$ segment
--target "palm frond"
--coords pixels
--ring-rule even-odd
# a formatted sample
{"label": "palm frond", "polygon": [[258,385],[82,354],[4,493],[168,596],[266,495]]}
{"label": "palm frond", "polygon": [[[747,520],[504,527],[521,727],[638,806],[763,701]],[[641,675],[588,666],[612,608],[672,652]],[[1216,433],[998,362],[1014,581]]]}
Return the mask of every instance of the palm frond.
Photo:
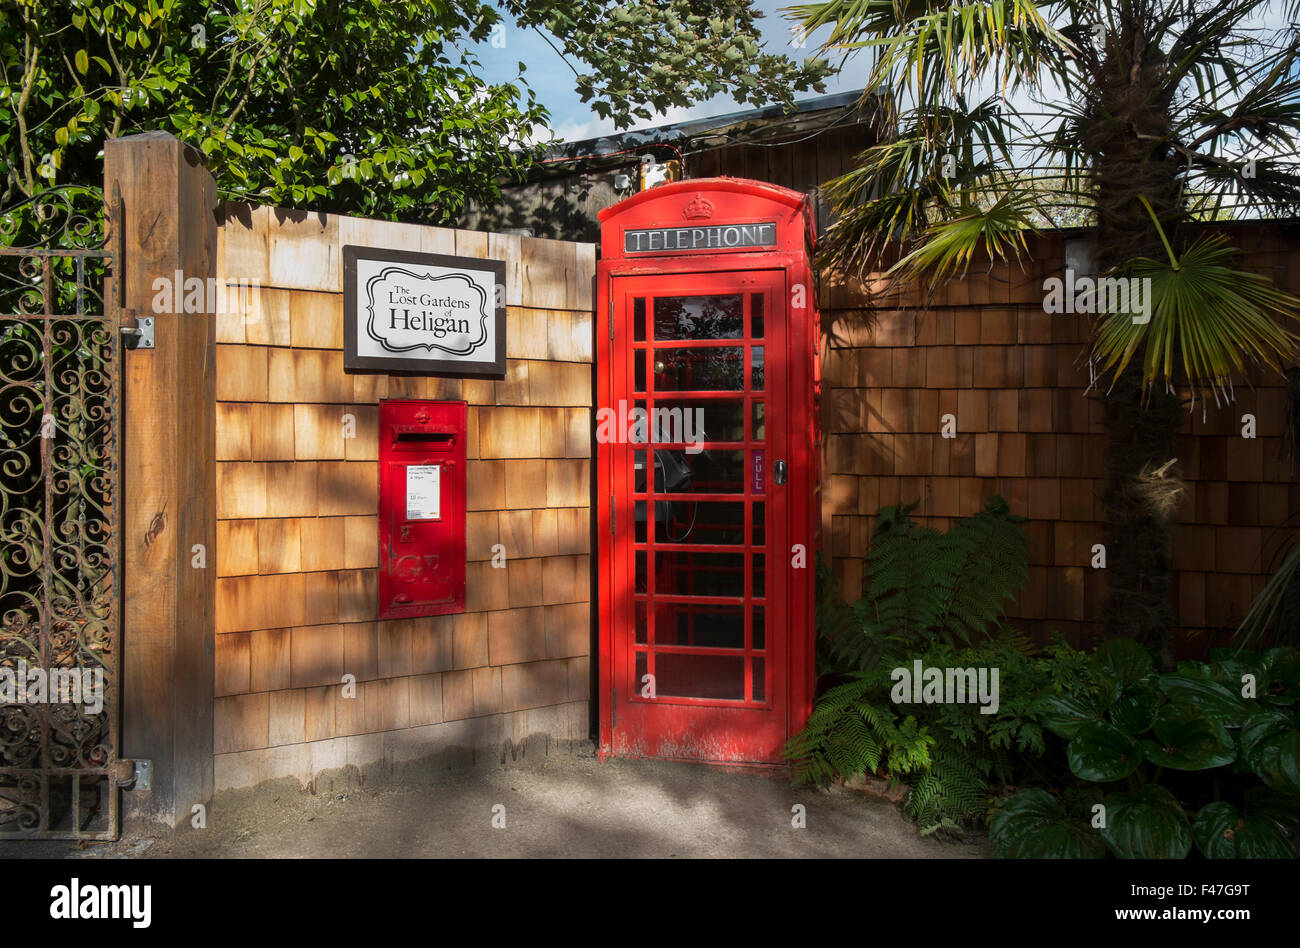
{"label": "palm frond", "polygon": [[1280,371],[1300,340],[1278,320],[1300,317],[1300,299],[1276,287],[1266,277],[1232,266],[1237,251],[1223,235],[1205,235],[1195,240],[1178,259],[1171,253],[1168,262],[1141,257],[1126,266],[1121,276],[1149,282],[1150,322],[1137,321],[1134,312],[1109,312],[1097,322],[1092,351],[1100,363],[1101,372],[1118,378],[1139,351],[1143,350],[1143,378],[1145,386],[1187,384],[1196,393],[1217,398],[1230,395],[1232,375],[1240,373],[1250,362]]}
{"label": "palm frond", "polygon": [[948,209],[960,202],[962,191],[997,173],[999,165],[1010,160],[1005,134],[1005,118],[1000,103],[992,97],[970,107],[960,96],[954,106],[927,111],[913,110],[906,114],[897,133],[856,156],[854,169],[824,185],[823,193],[838,217],[821,239],[820,257],[857,274],[881,267],[889,248],[902,245],[925,229],[934,218],[952,215]]}
{"label": "palm frond", "polygon": [[1072,47],[1068,39],[1049,23],[1033,0],[999,0],[946,4],[916,0],[830,0],[784,8],[783,14],[799,20],[807,33],[828,23],[834,26],[822,49],[868,50],[873,65],[867,86],[914,93],[918,102],[936,107],[954,92],[969,88],[991,73],[1003,94],[1026,80],[1032,81],[1045,61],[1065,55]]}
{"label": "palm frond", "polygon": [[1235,634],[1235,640],[1240,648],[1254,648],[1262,644],[1290,644],[1300,640],[1300,542],[1293,542],[1285,548],[1264,587],[1255,599]]}
{"label": "palm frond", "polygon": [[966,203],[952,216],[932,224],[922,236],[919,245],[891,268],[890,274],[904,281],[927,279],[934,286],[966,269],[981,250],[991,259],[1018,259],[1028,251],[1027,239],[1044,215],[1037,192],[1009,182],[986,207]]}

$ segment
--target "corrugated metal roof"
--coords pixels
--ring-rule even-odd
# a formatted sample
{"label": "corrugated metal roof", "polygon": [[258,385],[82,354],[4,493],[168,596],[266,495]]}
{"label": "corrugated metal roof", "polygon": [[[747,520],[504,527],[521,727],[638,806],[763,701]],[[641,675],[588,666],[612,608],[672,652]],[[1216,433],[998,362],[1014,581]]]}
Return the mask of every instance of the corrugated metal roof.
{"label": "corrugated metal roof", "polygon": [[645,148],[670,145],[681,151],[747,142],[778,141],[783,137],[811,133],[842,124],[857,124],[867,120],[867,111],[862,109],[863,90],[826,95],[797,102],[795,111],[788,114],[780,104],[770,106],[559,144],[547,150],[542,159],[543,164],[530,178],[547,177],[571,173],[579,162],[604,163],[602,159],[620,158],[619,164],[635,162],[635,156],[628,157],[627,152]]}

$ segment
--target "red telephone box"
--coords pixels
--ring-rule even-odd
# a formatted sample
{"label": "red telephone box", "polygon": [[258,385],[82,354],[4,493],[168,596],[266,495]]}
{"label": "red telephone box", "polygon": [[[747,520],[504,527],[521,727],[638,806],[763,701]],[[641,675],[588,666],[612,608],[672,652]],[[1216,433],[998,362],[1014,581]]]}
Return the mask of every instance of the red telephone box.
{"label": "red telephone box", "polygon": [[466,453],[467,403],[407,400],[381,400],[379,408],[379,561],[378,588],[380,619],[418,617],[464,612],[466,601]]}
{"label": "red telephone box", "polygon": [[680,181],[639,193],[603,211],[597,323],[598,396],[599,704],[601,754],[760,764],[779,764],[782,744],[803,725],[811,709],[814,680],[814,558],[818,543],[818,328],[811,254],[816,232],[806,195],[762,182],[721,178]]}

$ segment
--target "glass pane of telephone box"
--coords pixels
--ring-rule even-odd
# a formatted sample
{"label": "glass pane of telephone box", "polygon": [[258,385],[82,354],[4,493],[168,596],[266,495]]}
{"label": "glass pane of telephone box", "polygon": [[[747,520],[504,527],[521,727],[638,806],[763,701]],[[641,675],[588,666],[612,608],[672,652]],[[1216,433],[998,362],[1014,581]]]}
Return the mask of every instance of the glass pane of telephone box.
{"label": "glass pane of telephone box", "polygon": [[[648,452],[638,450],[633,452],[633,488],[636,493],[646,493],[652,486],[655,493],[662,495],[697,493],[744,493],[744,450],[709,449],[696,452],[672,448],[658,448]],[[653,481],[648,480],[652,470]]]}
{"label": "glass pane of telephone box", "polygon": [[650,426],[658,441],[668,443],[740,442],[744,440],[744,402],[738,399],[700,401],[657,398]]}
{"label": "glass pane of telephone box", "polygon": [[633,304],[634,340],[638,342],[645,342],[646,316],[646,302],[645,298],[635,298]]}
{"label": "glass pane of telephone box", "polygon": [[685,602],[656,602],[654,607],[655,625],[655,645],[742,649],[744,645],[744,608],[742,604],[731,605]]}
{"label": "glass pane of telephone box", "polygon": [[660,696],[688,697],[721,700],[743,700],[745,688],[744,676],[745,662],[743,655],[709,655],[657,652],[656,657],[656,693]]}
{"label": "glass pane of telephone box", "polygon": [[655,504],[655,536],[658,543],[721,545],[739,545],[744,543],[744,502],[695,501],[684,498],[677,500],[662,500]]}
{"label": "glass pane of telephone box", "polygon": [[708,597],[731,597],[742,598],[744,594],[744,554],[718,553],[703,553],[679,551],[661,551],[656,554],[655,567],[655,592],[661,594]]}
{"label": "glass pane of telephone box", "polygon": [[654,335],[657,340],[715,339],[740,338],[743,333],[743,305],[741,295],[720,295],[714,296],[658,297],[654,301]]}
{"label": "glass pane of telephone box", "polygon": [[740,391],[744,389],[745,376],[744,349],[737,347],[715,347],[690,348],[655,348],[654,353],[655,391]]}

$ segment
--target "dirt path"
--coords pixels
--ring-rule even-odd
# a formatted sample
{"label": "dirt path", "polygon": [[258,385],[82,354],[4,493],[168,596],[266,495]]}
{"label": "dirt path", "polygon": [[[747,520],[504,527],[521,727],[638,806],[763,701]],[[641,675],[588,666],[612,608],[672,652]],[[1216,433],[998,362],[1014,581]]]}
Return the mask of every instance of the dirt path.
{"label": "dirt path", "polygon": [[[353,776],[319,781],[315,795],[289,781],[219,794],[210,809],[207,829],[164,834],[127,826],[121,841],[111,844],[0,843],[0,858],[67,855],[75,858],[260,857],[743,857],[971,858],[988,855],[983,836],[949,843],[923,837],[891,804],[840,788],[825,792],[795,787],[781,779],[687,764],[620,760],[601,763],[589,755],[552,754],[505,766],[492,763],[461,772],[433,772],[361,786]],[[792,827],[794,805],[805,807],[806,828]],[[504,810],[504,828],[493,828],[494,806]]]}

